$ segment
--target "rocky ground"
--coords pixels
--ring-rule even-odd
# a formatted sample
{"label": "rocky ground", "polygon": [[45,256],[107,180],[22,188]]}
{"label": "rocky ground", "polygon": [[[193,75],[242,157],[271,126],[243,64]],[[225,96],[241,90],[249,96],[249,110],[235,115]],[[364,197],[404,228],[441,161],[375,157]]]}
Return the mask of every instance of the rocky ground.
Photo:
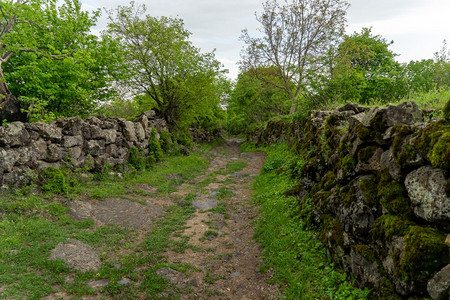
{"label": "rocky ground", "polygon": [[[262,262],[260,248],[253,238],[252,220],[256,219],[258,208],[252,204],[249,186],[260,170],[265,159],[265,154],[261,152],[242,153],[238,145],[243,141],[233,139],[207,153],[210,163],[208,169],[194,180],[178,186],[176,192],[163,196],[142,196],[137,199],[135,194],[126,197],[97,200],[77,200],[70,203],[71,215],[80,220],[92,218],[97,227],[106,224],[115,224],[134,229],[138,232],[134,239],[134,243],[140,243],[149,233],[155,221],[163,217],[168,206],[190,195],[195,195],[189,205],[194,207],[195,211],[188,219],[182,230],[172,234],[171,239],[175,241],[188,239],[188,245],[181,252],[168,247],[161,256],[166,258],[167,267],[162,267],[155,271],[157,275],[166,279],[169,284],[167,289],[158,294],[158,298],[171,298],[175,289],[181,299],[276,299],[279,295],[278,287],[267,283],[271,272],[260,273],[259,268]],[[101,264],[99,251],[77,240],[69,239],[64,243],[59,244],[52,252],[51,258],[61,259],[79,271],[97,270]],[[110,282],[108,278],[88,282],[88,285],[99,291]],[[139,285],[139,280],[124,277],[116,283],[119,285]],[[191,272],[181,272],[169,267],[172,265],[189,265]],[[144,184],[135,187],[152,194],[154,187]],[[66,298],[64,291],[45,297],[49,299]],[[96,299],[104,297],[100,292],[95,295],[82,297],[86,299]],[[128,246],[122,252],[111,254],[118,256],[127,252],[132,247]],[[240,167],[238,171],[226,168],[231,164]]]}

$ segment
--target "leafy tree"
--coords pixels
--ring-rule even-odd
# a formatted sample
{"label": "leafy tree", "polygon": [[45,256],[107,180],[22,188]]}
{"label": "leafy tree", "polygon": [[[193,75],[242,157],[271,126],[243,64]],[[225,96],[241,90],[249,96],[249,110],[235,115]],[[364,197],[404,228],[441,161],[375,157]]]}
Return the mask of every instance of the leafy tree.
{"label": "leafy tree", "polygon": [[424,59],[419,61],[410,61],[405,67],[406,72],[405,76],[408,83],[408,92],[427,92],[431,90],[435,86],[434,82],[435,70],[435,62],[431,59]]}
{"label": "leafy tree", "polygon": [[171,128],[183,128],[195,122],[203,116],[211,116],[220,102],[220,91],[217,87],[221,77],[220,64],[214,57],[214,52],[203,54],[189,42],[190,32],[186,30],[181,19],[162,17],[157,18],[146,14],[145,6],[136,6],[133,1],[129,7],[121,6],[114,10],[109,12],[109,23],[107,32],[109,36],[118,40],[124,48],[121,68],[128,70],[128,77],[122,83],[128,86],[136,94],[144,94],[153,100],[160,115],[165,118]]}
{"label": "leafy tree", "polygon": [[[244,72],[239,74],[238,79],[230,98],[228,102],[228,130],[234,134],[245,133],[256,125],[266,121],[275,116],[289,113],[290,102],[289,98],[285,90],[280,90],[268,82],[280,82],[283,80],[278,77],[275,67],[258,70],[260,77],[256,77],[253,71]],[[265,79],[260,79],[261,76]]]}
{"label": "leafy tree", "polygon": [[263,11],[260,15],[256,15],[256,19],[261,25],[260,29],[261,37],[251,37],[247,29],[243,30],[241,38],[248,46],[242,56],[241,64],[242,70],[251,70],[255,72],[255,76],[259,76],[258,71],[271,66],[275,67],[282,82],[269,82],[278,88],[286,91],[291,102],[290,113],[294,113],[299,97],[309,88],[308,74],[323,73],[325,67],[323,59],[327,56],[330,48],[343,33],[344,29],[346,10],[350,5],[344,0],[284,0],[283,4],[278,3],[277,0],[267,0],[263,5]]}
{"label": "leafy tree", "polygon": [[435,61],[434,70],[433,81],[436,85],[436,88],[446,87],[450,87],[450,51],[447,46],[447,43],[444,39],[442,47],[439,51],[434,54],[434,63]]}
{"label": "leafy tree", "polygon": [[396,54],[392,52],[389,48],[392,42],[388,43],[385,39],[378,35],[372,35],[371,29],[365,28],[359,33],[355,33],[344,38],[343,42],[339,45],[331,78],[328,87],[328,96],[335,100],[348,101],[354,101],[367,104],[373,101],[386,102],[390,100],[397,100],[405,96],[407,92],[404,69],[395,59]]}
{"label": "leafy tree", "polygon": [[90,29],[95,23],[99,15],[98,11],[91,15],[81,10],[81,3],[77,0],[66,0],[62,3],[55,0],[33,0],[27,1],[17,0],[12,2],[0,1],[2,16],[0,40],[0,75],[1,79],[0,90],[4,100],[13,100],[17,97],[28,114],[38,119],[45,119],[62,116],[79,115],[86,115],[96,107],[98,101],[103,99],[111,92],[107,87],[114,60],[111,54],[114,46],[110,40],[99,41],[94,35],[90,34]]}

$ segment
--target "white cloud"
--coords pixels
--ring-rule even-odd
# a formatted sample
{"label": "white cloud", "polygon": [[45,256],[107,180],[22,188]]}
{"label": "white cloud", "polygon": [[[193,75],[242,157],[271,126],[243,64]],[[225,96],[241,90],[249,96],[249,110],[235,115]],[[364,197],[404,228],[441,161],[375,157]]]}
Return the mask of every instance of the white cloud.
{"label": "white cloud", "polygon": [[[412,59],[430,58],[434,52],[438,51],[444,38],[450,40],[450,19],[447,15],[450,11],[450,0],[349,0],[351,6],[348,12],[348,33],[359,32],[362,27],[373,27],[373,33],[381,35],[388,40],[395,40],[392,48],[396,53],[401,54],[400,60],[405,61]],[[149,14],[156,16],[178,17],[184,20],[186,29],[192,32],[191,41],[204,52],[209,52],[216,48],[216,56],[230,71],[230,77],[236,78],[238,73],[238,67],[236,63],[240,58],[240,52],[243,46],[239,39],[242,29],[248,28],[252,33],[258,25],[254,15],[255,11],[261,11],[263,0],[148,0],[136,2],[146,4]],[[82,0],[84,9],[107,8],[114,8],[120,5],[129,5],[129,1],[119,0]],[[95,30],[97,33],[106,27],[106,17],[104,13]]]}

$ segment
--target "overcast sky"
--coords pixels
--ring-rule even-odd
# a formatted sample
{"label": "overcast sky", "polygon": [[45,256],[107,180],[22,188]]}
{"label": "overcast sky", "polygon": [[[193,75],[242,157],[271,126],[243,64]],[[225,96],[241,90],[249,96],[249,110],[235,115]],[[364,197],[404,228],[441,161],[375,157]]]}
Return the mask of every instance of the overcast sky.
{"label": "overcast sky", "polygon": [[[347,18],[347,33],[359,32],[364,27],[372,27],[372,33],[381,35],[389,41],[394,41],[391,49],[400,56],[396,58],[401,62],[405,62],[433,57],[433,53],[441,49],[443,40],[450,40],[450,0],[349,0],[351,6],[348,11]],[[180,18],[184,20],[186,29],[192,32],[191,41],[204,52],[209,52],[216,48],[216,57],[230,71],[229,77],[235,79],[239,70],[236,64],[240,58],[240,53],[244,45],[239,39],[242,29],[247,28],[251,32],[258,27],[254,14],[262,10],[262,0],[138,0],[137,3],[144,3],[147,7],[147,12],[153,16],[164,16]],[[113,8],[119,5],[128,5],[129,1],[121,0],[82,0],[84,10],[90,10],[100,8]],[[104,12],[102,17],[99,21],[96,31],[103,30],[107,22]]]}

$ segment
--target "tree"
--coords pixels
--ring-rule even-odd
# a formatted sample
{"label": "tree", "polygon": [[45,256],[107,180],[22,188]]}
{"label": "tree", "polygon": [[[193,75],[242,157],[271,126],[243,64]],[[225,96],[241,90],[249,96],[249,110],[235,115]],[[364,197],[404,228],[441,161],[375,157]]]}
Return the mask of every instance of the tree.
{"label": "tree", "polygon": [[434,72],[433,81],[437,88],[446,87],[450,87],[450,50],[448,49],[446,40],[444,40],[442,46],[440,50],[434,54]]}
{"label": "tree", "polygon": [[183,20],[165,17],[156,18],[146,14],[145,6],[137,6],[133,3],[128,7],[120,6],[116,9],[109,12],[109,21],[107,33],[113,38],[117,39],[123,47],[123,59],[121,67],[129,71],[128,78],[122,82],[136,94],[147,94],[156,104],[156,108],[160,115],[165,118],[171,127],[184,127],[193,122],[202,115],[208,115],[215,109],[220,101],[220,96],[217,91],[216,86],[221,75],[220,64],[214,57],[214,52],[203,54],[189,42],[190,31],[185,30]]}
{"label": "tree", "polygon": [[257,72],[266,80],[262,80],[254,76],[255,72],[251,71],[244,72],[239,74],[237,82],[234,88],[228,103],[228,130],[234,134],[245,133],[251,130],[254,126],[266,121],[275,116],[289,113],[290,102],[289,98],[285,90],[280,90],[267,81],[281,83],[282,79],[278,77],[275,67],[262,69]]}
{"label": "tree", "polygon": [[[107,86],[110,79],[109,73],[112,68],[114,58],[110,55],[114,46],[111,42],[105,40],[100,42],[96,36],[90,34],[90,30],[100,13],[96,12],[91,15],[81,10],[81,3],[77,0],[66,0],[62,3],[55,0],[34,0],[26,1],[18,0],[14,2],[0,2],[2,17],[0,40],[0,75],[1,79],[0,90],[4,101],[12,100],[17,103],[16,96],[20,101],[21,107],[33,117],[39,119],[50,119],[54,117],[77,115],[88,115],[109,92]],[[13,116],[10,120],[17,119]]]}
{"label": "tree", "polygon": [[435,87],[434,79],[435,73],[435,62],[431,59],[425,59],[418,61],[410,61],[405,67],[406,73],[406,77],[408,84],[408,92],[427,92]]}
{"label": "tree", "polygon": [[407,94],[407,84],[404,69],[395,59],[396,54],[392,52],[388,46],[392,45],[379,35],[372,35],[370,28],[363,28],[361,32],[346,36],[338,48],[338,52],[334,60],[335,61],[328,87],[328,97],[345,102],[350,101],[355,101],[360,103],[367,104],[372,101],[387,102],[390,100],[397,100],[403,97]]}
{"label": "tree", "polygon": [[301,93],[306,91],[308,87],[308,75],[311,74],[324,72],[325,65],[322,58],[326,57],[331,46],[344,32],[346,9],[350,6],[346,0],[285,0],[282,6],[275,0],[267,0],[263,5],[263,13],[255,17],[261,25],[259,31],[262,37],[251,37],[247,29],[243,30],[241,38],[247,45],[240,64],[243,70],[251,70],[259,77],[258,70],[268,67],[275,67],[283,83],[269,82],[278,88],[286,91],[291,102],[290,114],[295,112],[297,102]]}

